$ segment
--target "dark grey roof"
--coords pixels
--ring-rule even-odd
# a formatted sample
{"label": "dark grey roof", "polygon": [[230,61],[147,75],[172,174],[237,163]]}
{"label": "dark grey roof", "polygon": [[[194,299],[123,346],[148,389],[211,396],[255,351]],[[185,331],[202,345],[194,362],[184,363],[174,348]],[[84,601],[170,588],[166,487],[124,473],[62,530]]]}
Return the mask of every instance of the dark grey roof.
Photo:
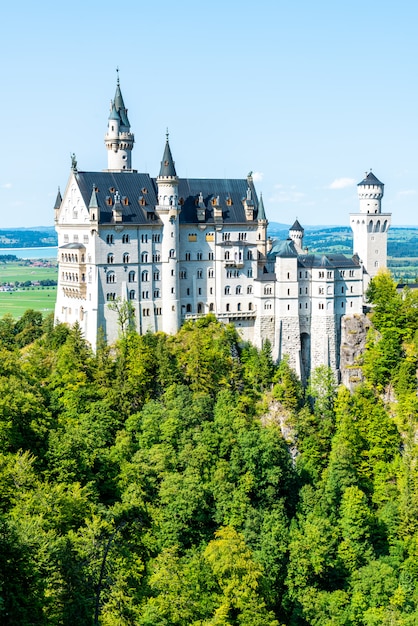
{"label": "dark grey roof", "polygon": [[382,182],[378,180],[376,176],[370,171],[366,176],[357,186],[373,185],[377,185],[384,186]]}
{"label": "dark grey roof", "polygon": [[325,266],[336,269],[356,268],[360,267],[359,263],[355,260],[342,254],[319,255],[310,254],[306,255],[299,255],[298,260],[301,267],[314,268],[312,267],[319,268]]}
{"label": "dark grey roof", "polygon": [[304,232],[304,228],[300,225],[299,221],[296,219],[294,223],[290,228],[289,230],[292,230]]}
{"label": "dark grey roof", "polygon": [[[76,178],[85,204],[88,208],[91,199],[93,184],[98,190],[96,194],[98,204],[100,208],[100,224],[111,224],[113,206],[108,203],[110,198],[113,204],[116,191],[121,195],[122,204],[123,223],[132,224],[160,223],[157,213],[153,222],[149,218],[149,213],[154,214],[154,210],[157,203],[157,184],[155,179],[144,173],[130,172],[76,172]],[[201,192],[206,209],[205,223],[214,224],[212,201],[215,197],[218,205],[222,210],[224,224],[243,224],[247,223],[243,201],[246,195],[249,184],[246,179],[178,179],[178,191],[181,204],[180,223],[187,224],[198,224],[197,212],[199,195]],[[255,206],[255,222],[259,205],[254,186],[250,183]],[[124,204],[125,197],[128,204]]]}
{"label": "dark grey roof", "polygon": [[170,145],[169,147],[168,135],[167,137],[163,157],[161,163],[160,171],[159,176],[162,177],[177,177],[174,161],[171,152]]}
{"label": "dark grey roof", "polygon": [[116,110],[120,117],[122,124],[127,127],[130,128],[129,120],[127,114],[127,110],[125,107],[120,87],[119,78],[117,80],[117,84],[114,101],[114,105]]}
{"label": "dark grey roof", "polygon": [[258,208],[258,220],[266,220],[266,216],[264,206],[262,195],[261,193],[260,196]]}
{"label": "dark grey roof", "polygon": [[269,260],[279,257],[283,258],[298,257],[297,252],[294,243],[291,239],[284,240],[276,240],[273,245],[267,256]]}
{"label": "dark grey roof", "polygon": [[58,188],[58,190],[54,206],[54,209],[59,209],[61,205],[62,201],[62,197],[60,192],[60,188]]}
{"label": "dark grey roof", "polygon": [[81,249],[85,249],[85,247],[83,244],[77,243],[67,243],[69,244],[65,244],[59,247],[60,251],[62,249],[77,249],[77,250]]}

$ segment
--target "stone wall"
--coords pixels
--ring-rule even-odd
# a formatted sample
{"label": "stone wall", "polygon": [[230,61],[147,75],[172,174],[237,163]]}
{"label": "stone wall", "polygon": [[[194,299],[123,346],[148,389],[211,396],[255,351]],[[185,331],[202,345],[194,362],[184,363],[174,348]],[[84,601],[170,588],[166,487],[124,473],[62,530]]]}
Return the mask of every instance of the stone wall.
{"label": "stone wall", "polygon": [[356,386],[363,381],[363,376],[360,364],[361,358],[364,352],[366,344],[367,332],[371,324],[369,318],[363,314],[357,314],[352,316],[343,316],[341,324],[340,368],[341,376],[341,381],[346,387],[352,391]]}

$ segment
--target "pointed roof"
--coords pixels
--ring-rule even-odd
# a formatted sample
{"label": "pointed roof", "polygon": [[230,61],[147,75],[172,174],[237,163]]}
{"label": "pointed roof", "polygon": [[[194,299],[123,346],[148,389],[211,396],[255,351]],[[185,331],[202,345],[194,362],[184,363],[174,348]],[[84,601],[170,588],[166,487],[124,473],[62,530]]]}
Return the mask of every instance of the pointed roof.
{"label": "pointed roof", "polygon": [[54,206],[54,209],[59,209],[62,203],[62,197],[60,192],[60,188],[58,186],[58,190]]}
{"label": "pointed roof", "polygon": [[91,196],[89,204],[89,209],[96,208],[98,208],[98,203],[96,190],[96,186],[94,183]]}
{"label": "pointed roof", "polygon": [[160,168],[159,177],[177,177],[175,166],[172,156],[170,146],[169,147],[168,131],[166,134],[166,142],[163,157]]}
{"label": "pointed roof", "polygon": [[114,101],[114,106],[116,110],[120,117],[121,121],[124,126],[130,127],[129,119],[127,115],[127,110],[125,106],[120,87],[119,76],[117,78],[117,83]]}
{"label": "pointed roof", "polygon": [[380,181],[377,178],[373,173],[371,170],[366,176],[357,186],[370,185],[377,185],[384,186],[384,184]]}
{"label": "pointed roof", "polygon": [[266,217],[263,200],[262,195],[260,192],[260,197],[258,207],[258,220],[264,220],[268,219]]}
{"label": "pointed roof", "polygon": [[114,120],[121,121],[121,119],[116,109],[114,101],[112,101],[111,108],[108,120]]}
{"label": "pointed roof", "polygon": [[299,221],[296,219],[294,223],[290,228],[290,229],[288,230],[293,231],[291,230],[296,231],[304,232],[304,228],[300,225]]}

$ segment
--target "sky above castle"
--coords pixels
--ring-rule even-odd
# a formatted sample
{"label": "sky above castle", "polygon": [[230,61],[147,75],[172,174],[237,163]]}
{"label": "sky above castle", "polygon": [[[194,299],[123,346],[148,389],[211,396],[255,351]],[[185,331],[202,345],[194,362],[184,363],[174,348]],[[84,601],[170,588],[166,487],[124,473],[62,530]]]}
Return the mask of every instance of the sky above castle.
{"label": "sky above castle", "polygon": [[416,77],[418,5],[411,0],[398,2],[309,0],[235,0],[139,2],[135,0],[56,3],[24,0],[2,7],[2,51],[0,63],[4,87],[0,107],[3,131],[0,183],[0,227],[52,225],[57,187],[65,188],[71,165],[71,152],[76,154],[79,171],[105,170],[108,161],[104,143],[110,101],[115,91],[117,65],[124,99],[136,141],[132,160],[134,169],[158,175],[168,126],[172,151],[179,177],[240,178],[252,170],[258,192],[262,192],[268,221],[292,224],[297,216],[302,225],[349,224],[348,213],[358,211],[357,184],[370,168],[386,186],[382,209],[393,214],[393,225],[418,224],[418,91]]}

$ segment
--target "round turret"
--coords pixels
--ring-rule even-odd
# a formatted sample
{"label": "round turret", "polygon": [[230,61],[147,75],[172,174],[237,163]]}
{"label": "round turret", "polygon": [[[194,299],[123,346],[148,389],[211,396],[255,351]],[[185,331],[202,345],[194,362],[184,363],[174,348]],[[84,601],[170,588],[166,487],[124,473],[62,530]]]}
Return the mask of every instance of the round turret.
{"label": "round turret", "polygon": [[303,250],[303,244],[304,230],[296,218],[294,223],[289,230],[289,237],[293,242],[298,253],[301,253]]}
{"label": "round turret", "polygon": [[381,213],[381,203],[384,193],[384,184],[370,171],[362,181],[358,185],[358,194],[360,206],[360,213],[373,214]]}

